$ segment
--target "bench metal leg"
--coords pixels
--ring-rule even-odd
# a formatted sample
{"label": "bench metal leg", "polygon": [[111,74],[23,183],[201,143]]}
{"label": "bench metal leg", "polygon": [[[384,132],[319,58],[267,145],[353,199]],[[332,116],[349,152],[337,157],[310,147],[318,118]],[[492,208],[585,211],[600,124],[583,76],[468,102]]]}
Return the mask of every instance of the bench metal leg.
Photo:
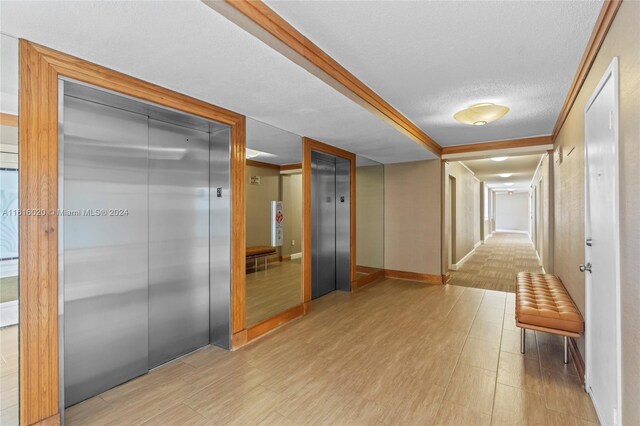
{"label": "bench metal leg", "polygon": [[267,270],[268,266],[267,267],[268,263],[267,260],[269,259],[265,256],[264,261],[265,271]]}
{"label": "bench metal leg", "polygon": [[254,271],[257,272],[258,270],[258,258],[256,258],[258,257],[254,258]]}
{"label": "bench metal leg", "polygon": [[525,329],[523,328],[521,328],[521,353],[524,354],[525,354]]}
{"label": "bench metal leg", "polygon": [[568,352],[568,337],[566,336],[564,336],[564,364],[568,364],[569,363]]}

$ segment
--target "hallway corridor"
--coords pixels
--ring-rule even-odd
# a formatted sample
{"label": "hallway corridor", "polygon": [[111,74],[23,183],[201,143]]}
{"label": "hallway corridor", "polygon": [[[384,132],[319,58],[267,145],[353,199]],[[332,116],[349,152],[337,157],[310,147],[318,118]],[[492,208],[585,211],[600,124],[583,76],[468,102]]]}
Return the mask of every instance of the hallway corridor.
{"label": "hallway corridor", "polygon": [[495,232],[491,238],[477,248],[475,252],[458,271],[451,271],[451,276],[448,283],[452,285],[477,288],[488,290],[495,290],[515,293],[515,276],[519,271],[532,272],[542,272],[534,249],[528,235],[519,233]]}

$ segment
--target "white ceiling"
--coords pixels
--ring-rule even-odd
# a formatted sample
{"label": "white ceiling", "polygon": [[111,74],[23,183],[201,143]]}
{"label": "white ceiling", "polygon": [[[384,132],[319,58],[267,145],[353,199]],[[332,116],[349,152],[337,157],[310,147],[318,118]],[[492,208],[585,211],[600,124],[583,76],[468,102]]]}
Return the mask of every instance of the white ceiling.
{"label": "white ceiling", "polygon": [[[551,133],[576,71],[602,5],[601,0],[559,1],[290,1],[266,0],[269,6],[326,52],[399,110],[443,146],[544,135]],[[477,102],[492,102],[506,105],[512,110],[503,119],[485,126],[477,127],[457,123],[452,117],[455,112]]]}
{"label": "white ceiling", "polygon": [[[488,159],[468,160],[461,162],[471,170],[480,181],[484,181],[488,187],[497,190],[507,190],[511,191],[528,190],[535,171],[542,157],[542,154],[533,155],[511,156],[504,161],[498,162]],[[513,175],[505,179],[499,176],[500,173],[510,173]],[[513,183],[513,186],[507,186],[503,183]]]}
{"label": "white ceiling", "polygon": [[384,163],[431,159],[435,156],[326,84],[199,1],[159,2],[154,1],[16,2],[3,0],[0,4],[0,27],[3,33],[27,39],[246,115],[296,134],[311,137]]}

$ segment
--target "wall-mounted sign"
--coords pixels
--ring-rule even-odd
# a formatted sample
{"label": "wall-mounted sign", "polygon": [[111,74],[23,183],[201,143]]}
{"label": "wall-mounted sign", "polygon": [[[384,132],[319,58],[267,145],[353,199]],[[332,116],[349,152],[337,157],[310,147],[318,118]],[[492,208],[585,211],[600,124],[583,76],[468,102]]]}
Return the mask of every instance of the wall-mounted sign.
{"label": "wall-mounted sign", "polygon": [[271,201],[271,245],[275,247],[283,245],[284,237],[284,224],[283,201]]}
{"label": "wall-mounted sign", "polygon": [[251,176],[250,179],[250,184],[253,185],[260,185],[260,176]]}

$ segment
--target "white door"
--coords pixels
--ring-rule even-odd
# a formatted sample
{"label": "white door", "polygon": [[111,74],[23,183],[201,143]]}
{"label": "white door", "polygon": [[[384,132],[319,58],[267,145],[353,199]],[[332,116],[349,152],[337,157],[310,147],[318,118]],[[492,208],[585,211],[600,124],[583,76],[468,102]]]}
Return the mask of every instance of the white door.
{"label": "white door", "polygon": [[585,108],[585,173],[586,187],[585,248],[587,268],[585,272],[587,294],[586,303],[587,386],[602,425],[621,424],[619,416],[621,387],[620,366],[619,275],[618,184],[618,75],[617,58],[615,58]]}

